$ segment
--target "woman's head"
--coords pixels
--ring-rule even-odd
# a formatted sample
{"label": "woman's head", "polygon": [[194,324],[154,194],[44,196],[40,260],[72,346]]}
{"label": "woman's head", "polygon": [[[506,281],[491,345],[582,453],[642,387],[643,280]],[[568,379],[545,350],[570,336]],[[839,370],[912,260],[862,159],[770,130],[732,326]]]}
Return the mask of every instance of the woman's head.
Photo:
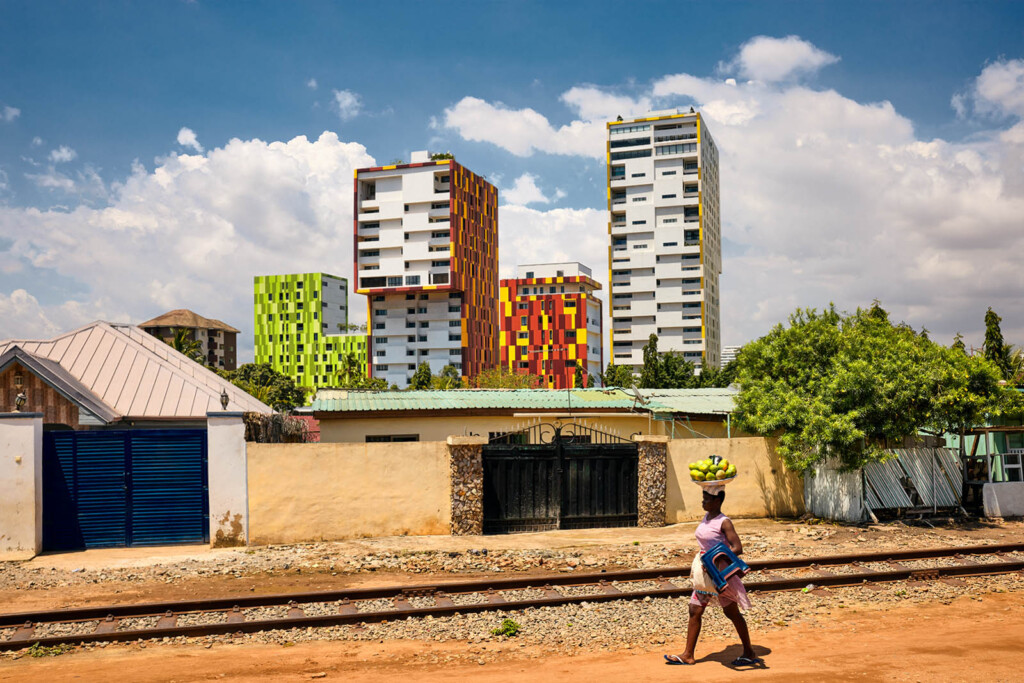
{"label": "woman's head", "polygon": [[719,512],[725,499],[725,493],[724,489],[717,493],[713,494],[705,490],[703,493],[702,504],[703,509],[709,512]]}

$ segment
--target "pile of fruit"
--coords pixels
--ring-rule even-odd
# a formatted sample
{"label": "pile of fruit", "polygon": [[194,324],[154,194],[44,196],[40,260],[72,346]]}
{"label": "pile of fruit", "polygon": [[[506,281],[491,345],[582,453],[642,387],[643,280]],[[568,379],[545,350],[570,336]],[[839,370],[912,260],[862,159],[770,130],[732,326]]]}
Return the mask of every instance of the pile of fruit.
{"label": "pile of fruit", "polygon": [[691,479],[696,482],[709,481],[719,481],[731,479],[737,475],[736,466],[723,459],[715,463],[711,458],[689,464],[689,467]]}

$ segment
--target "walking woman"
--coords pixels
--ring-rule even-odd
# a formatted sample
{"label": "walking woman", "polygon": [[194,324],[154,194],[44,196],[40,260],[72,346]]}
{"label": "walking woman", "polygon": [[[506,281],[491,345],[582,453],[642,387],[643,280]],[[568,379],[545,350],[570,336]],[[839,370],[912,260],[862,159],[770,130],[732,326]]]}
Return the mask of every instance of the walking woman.
{"label": "walking woman", "polygon": [[[760,665],[764,663],[753,651],[746,622],[739,608],[749,609],[750,603],[740,577],[734,573],[721,593],[715,593],[712,585],[701,577],[694,577],[695,587],[689,602],[689,618],[685,651],[678,655],[665,655],[666,663],[678,665],[691,665],[695,663],[694,651],[701,629],[704,610],[710,602],[717,600],[726,616],[731,620],[743,645],[743,654],[730,664],[735,667]],[[718,543],[725,543],[737,557],[743,553],[741,542],[730,519],[722,514],[721,508],[725,498],[724,485],[717,493],[703,492],[702,508],[707,512],[695,533],[702,554]],[[694,563],[696,569],[700,563]]]}

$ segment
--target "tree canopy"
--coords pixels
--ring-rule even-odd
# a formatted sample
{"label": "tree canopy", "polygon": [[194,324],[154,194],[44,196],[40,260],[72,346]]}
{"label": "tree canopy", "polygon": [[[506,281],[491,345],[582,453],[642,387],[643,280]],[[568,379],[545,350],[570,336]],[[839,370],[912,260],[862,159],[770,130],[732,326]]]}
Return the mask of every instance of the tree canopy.
{"label": "tree canopy", "polygon": [[278,411],[289,411],[306,403],[306,392],[295,385],[293,379],[274,370],[270,364],[247,363],[240,366],[237,370],[218,373],[254,397]]}
{"label": "tree canopy", "polygon": [[967,356],[958,349],[943,347],[904,324],[894,325],[877,301],[871,308],[844,315],[831,306],[827,310],[799,309],[790,317],[788,326],[777,325],[769,334],[745,346],[739,356],[737,374],[741,387],[734,416],[742,428],[753,433],[779,436],[778,452],[789,468],[803,471],[826,459],[835,457],[845,469],[855,469],[884,458],[886,449],[927,428],[939,433],[956,433],[1012,408],[1018,399],[999,384],[999,370],[984,358]]}
{"label": "tree canopy", "polygon": [[469,386],[473,388],[496,389],[502,388],[521,389],[529,389],[538,388],[541,384],[541,379],[538,375],[514,373],[502,365],[492,369],[484,370],[469,380]]}

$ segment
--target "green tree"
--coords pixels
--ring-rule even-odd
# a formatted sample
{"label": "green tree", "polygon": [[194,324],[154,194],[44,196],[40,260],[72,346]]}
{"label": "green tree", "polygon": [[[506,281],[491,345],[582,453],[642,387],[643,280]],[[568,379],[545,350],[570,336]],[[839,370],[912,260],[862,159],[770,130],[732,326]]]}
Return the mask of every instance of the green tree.
{"label": "green tree", "polygon": [[240,366],[237,370],[219,373],[224,377],[240,388],[264,403],[279,411],[288,411],[306,403],[306,392],[296,386],[292,379],[274,370],[270,364],[247,363]]}
{"label": "green tree", "polygon": [[577,362],[575,366],[574,379],[574,388],[584,388],[584,379],[582,366]]}
{"label": "green tree", "polygon": [[826,459],[835,458],[844,468],[855,469],[886,457],[885,449],[926,428],[942,433],[954,433],[983,423],[994,415],[1020,408],[1015,394],[998,385],[998,370],[986,359],[969,357],[955,349],[936,344],[906,325],[893,325],[877,301],[870,309],[843,316],[832,307],[824,311],[798,310],[790,317],[788,328],[778,324],[768,335],[745,346],[737,361],[741,388],[734,417],[749,432],[779,436],[778,451],[789,468],[803,471]]}
{"label": "green tree", "polygon": [[737,365],[737,361],[733,361],[722,368],[706,367],[702,369],[699,375],[696,379],[696,386],[700,388],[725,388],[735,382],[736,377]]}
{"label": "green tree", "polygon": [[656,334],[651,334],[648,342],[643,349],[643,364],[640,375],[639,382],[639,388],[662,388],[663,376],[662,358],[658,352],[658,338]]}
{"label": "green tree", "polygon": [[462,384],[462,378],[460,373],[454,365],[448,363],[441,371],[438,375],[432,378],[432,388],[439,390],[448,390],[460,388]]}
{"label": "green tree", "polygon": [[1009,346],[1007,352],[1007,361],[1008,371],[1006,379],[1010,385],[1024,389],[1024,349],[1017,346]]}
{"label": "green tree", "polygon": [[984,357],[996,365],[1004,379],[1009,380],[1008,376],[1010,372],[1008,350],[1004,342],[1000,324],[1002,319],[989,306],[985,316],[985,326]]}
{"label": "green tree", "polygon": [[602,375],[602,385],[605,387],[630,387],[635,381],[634,376],[630,368],[626,366],[617,366],[611,362],[607,366],[605,371]]}
{"label": "green tree", "polygon": [[695,373],[695,367],[693,363],[687,360],[680,354],[676,352],[667,352],[660,355],[660,381],[658,386],[653,388],[670,388],[674,389],[691,388],[698,386],[699,380]]}
{"label": "green tree", "polygon": [[409,386],[409,390],[425,390],[431,388],[433,377],[429,364],[426,362],[421,362],[418,366],[413,376]]}
{"label": "green tree", "polygon": [[967,350],[963,338],[962,334],[958,331],[956,334],[951,348],[955,349],[966,355],[967,355]]}
{"label": "green tree", "polygon": [[497,389],[501,388],[516,389],[527,389],[538,388],[541,384],[541,378],[537,375],[516,373],[503,366],[498,367],[483,371],[469,380],[469,385],[473,388]]}
{"label": "green tree", "polygon": [[443,153],[434,153],[429,156],[432,161],[443,160],[452,160],[455,158],[453,154],[449,152]]}
{"label": "green tree", "polygon": [[203,358],[201,351],[201,342],[195,338],[192,330],[185,328],[173,328],[174,337],[167,343],[174,349],[198,363],[205,365],[206,359]]}

